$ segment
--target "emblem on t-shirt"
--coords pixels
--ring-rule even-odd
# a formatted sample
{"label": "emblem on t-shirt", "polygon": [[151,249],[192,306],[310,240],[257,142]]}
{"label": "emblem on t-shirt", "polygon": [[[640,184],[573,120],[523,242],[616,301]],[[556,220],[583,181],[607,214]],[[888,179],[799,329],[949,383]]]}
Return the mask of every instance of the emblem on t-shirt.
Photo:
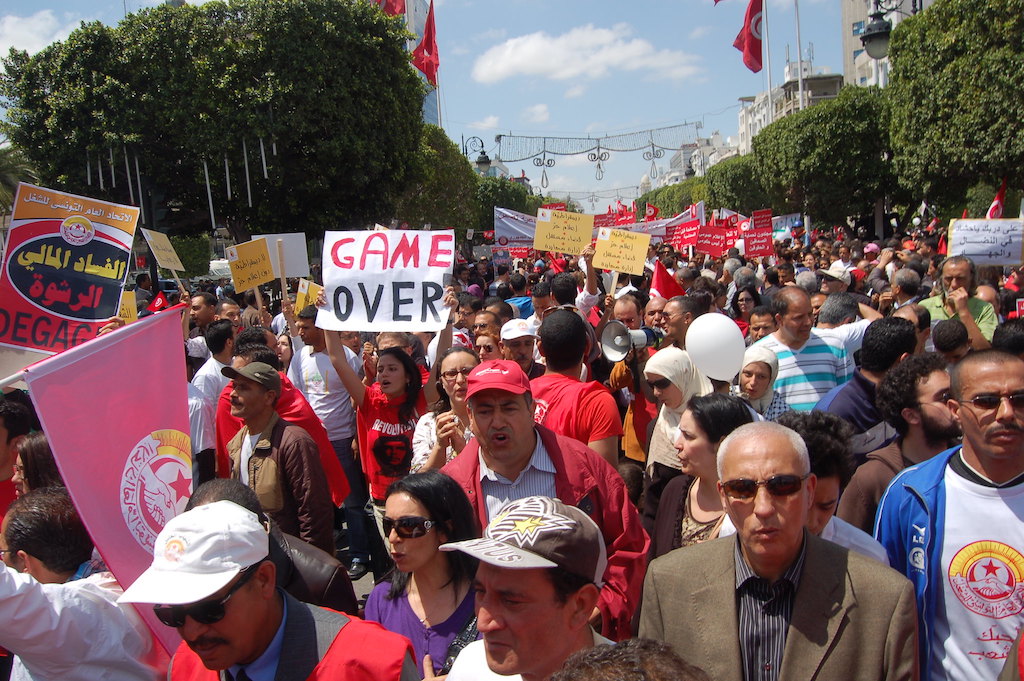
{"label": "emblem on t-shirt", "polygon": [[966,608],[980,615],[997,619],[1016,615],[1024,609],[1024,556],[1012,547],[994,540],[983,540],[966,545],[957,552],[950,563],[948,576],[952,590]]}
{"label": "emblem on t-shirt", "polygon": [[411,466],[412,454],[412,448],[409,437],[404,435],[380,435],[372,446],[374,457],[378,462],[383,475],[391,477],[401,477],[408,474]]}
{"label": "emblem on t-shirt", "polygon": [[167,521],[183,511],[191,492],[191,448],[189,436],[177,430],[168,429],[156,431],[142,438],[126,459],[120,486],[120,506],[125,523],[136,541],[148,552],[152,552],[156,538]]}

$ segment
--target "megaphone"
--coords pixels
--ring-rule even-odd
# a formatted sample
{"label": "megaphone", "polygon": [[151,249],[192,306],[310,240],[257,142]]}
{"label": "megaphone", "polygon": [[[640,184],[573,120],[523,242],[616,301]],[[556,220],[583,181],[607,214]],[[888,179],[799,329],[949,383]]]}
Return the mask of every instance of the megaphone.
{"label": "megaphone", "polygon": [[651,347],[657,348],[664,336],[664,332],[659,329],[644,326],[637,330],[628,329],[624,324],[618,321],[612,320],[607,323],[601,335],[601,343],[603,355],[610,361],[615,362],[623,360],[630,350]]}

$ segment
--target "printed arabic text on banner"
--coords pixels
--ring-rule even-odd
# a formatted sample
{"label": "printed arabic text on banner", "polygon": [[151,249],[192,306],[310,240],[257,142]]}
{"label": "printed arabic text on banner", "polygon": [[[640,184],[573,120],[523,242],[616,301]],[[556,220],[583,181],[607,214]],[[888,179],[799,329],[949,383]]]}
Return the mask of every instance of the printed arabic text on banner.
{"label": "printed arabic text on banner", "polygon": [[258,286],[276,279],[273,268],[266,238],[259,237],[250,241],[226,248],[226,254],[231,270],[233,283],[237,292],[241,292]]}
{"label": "printed arabic text on banner", "polygon": [[541,208],[538,212],[533,246],[536,250],[575,255],[579,254],[586,246],[590,244],[593,237],[594,216],[590,215],[545,209]]}
{"label": "printed arabic text on banner", "polygon": [[170,242],[168,236],[164,233],[142,228],[142,233],[159,266],[165,269],[176,272],[180,272],[184,271],[184,267],[172,244]]}
{"label": "printed arabic text on banner", "polygon": [[638,233],[604,227],[599,230],[593,263],[596,268],[624,272],[635,275],[643,275],[648,247],[651,240],[650,234]]}
{"label": "printed arabic text on banner", "polygon": [[423,231],[390,230],[381,232],[326,232],[325,237],[322,264],[327,307],[319,310],[316,323],[319,328],[343,331],[440,331],[447,323],[449,312],[443,305],[445,275],[451,275],[455,261],[455,235],[453,230]]}
{"label": "printed arabic text on banner", "polygon": [[1022,261],[1022,248],[1024,248],[1024,219],[972,219],[951,221],[948,251],[949,256],[962,255],[970,257],[976,265],[1019,265]]}

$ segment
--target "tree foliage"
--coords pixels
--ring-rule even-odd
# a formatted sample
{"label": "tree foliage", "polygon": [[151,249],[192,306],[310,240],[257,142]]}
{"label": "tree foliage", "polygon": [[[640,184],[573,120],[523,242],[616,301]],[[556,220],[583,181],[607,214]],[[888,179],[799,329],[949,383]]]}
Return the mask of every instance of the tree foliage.
{"label": "tree foliage", "polygon": [[1011,187],[1024,186],[1024,120],[1019,102],[1024,86],[1024,0],[945,0],[900,23],[893,32],[890,48],[891,68],[889,94],[892,112],[891,131],[895,160],[901,182],[939,205],[963,204],[969,187],[980,181],[997,184],[1006,176]]}
{"label": "tree foliage", "polygon": [[[313,236],[328,228],[360,225],[388,218],[411,173],[420,138],[423,85],[408,62],[402,22],[384,15],[373,3],[326,0],[241,0],[175,7],[163,5],[129,15],[116,27],[85,23],[62,43],[55,43],[34,56],[12,51],[0,82],[0,92],[8,109],[3,130],[37,167],[43,184],[127,203],[129,199],[125,155],[132,175],[136,157],[144,184],[158,202],[175,207],[162,229],[187,232],[210,229],[203,162],[207,161],[216,215],[237,233],[304,229]],[[104,190],[98,187],[97,165],[105,172]],[[230,173],[232,198],[228,200],[225,162]],[[252,208],[247,204],[246,177],[252,190]],[[87,183],[87,163],[93,174],[91,187]],[[117,188],[111,187],[110,172],[117,178]]]}
{"label": "tree foliage", "polygon": [[189,277],[205,276],[209,274],[209,266],[211,255],[210,237],[205,235],[197,236],[171,236],[170,240],[185,270],[181,275]]}
{"label": "tree foliage", "polygon": [[12,209],[14,196],[17,186],[20,182],[36,182],[36,174],[24,155],[19,150],[9,146],[0,146],[0,216],[10,213]]}
{"label": "tree foliage", "polygon": [[659,218],[670,217],[679,213],[692,204],[708,198],[707,184],[704,177],[692,177],[678,183],[654,189],[640,196],[636,201],[639,212],[649,203],[659,209]]}
{"label": "tree foliage", "polygon": [[483,230],[493,229],[493,211],[495,206],[525,213],[529,211],[528,200],[529,192],[523,185],[506,178],[492,177],[484,177],[479,183],[476,194],[477,204],[477,222],[476,229]]}
{"label": "tree foliage", "polygon": [[753,154],[746,154],[723,161],[713,166],[707,171],[706,180],[708,191],[708,203],[713,207],[725,207],[749,215],[755,210],[767,208],[769,204],[768,197],[762,185]]}

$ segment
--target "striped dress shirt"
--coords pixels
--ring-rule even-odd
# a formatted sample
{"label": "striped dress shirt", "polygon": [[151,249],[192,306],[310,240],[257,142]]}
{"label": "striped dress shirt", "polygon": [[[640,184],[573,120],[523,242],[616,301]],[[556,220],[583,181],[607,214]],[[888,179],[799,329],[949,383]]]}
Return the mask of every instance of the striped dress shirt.
{"label": "striped dress shirt", "polygon": [[538,434],[537,436],[535,450],[529,462],[514,481],[508,479],[489,468],[483,458],[482,451],[478,453],[480,465],[481,490],[485,498],[488,520],[493,519],[504,505],[511,501],[531,496],[543,496],[556,498],[555,483],[555,468]]}
{"label": "striped dress shirt", "polygon": [[789,623],[804,561],[806,541],[796,559],[779,580],[773,583],[756,575],[748,565],[742,555],[737,540],[735,554],[736,591],[738,602],[739,640],[745,681],[776,681],[781,667]]}

